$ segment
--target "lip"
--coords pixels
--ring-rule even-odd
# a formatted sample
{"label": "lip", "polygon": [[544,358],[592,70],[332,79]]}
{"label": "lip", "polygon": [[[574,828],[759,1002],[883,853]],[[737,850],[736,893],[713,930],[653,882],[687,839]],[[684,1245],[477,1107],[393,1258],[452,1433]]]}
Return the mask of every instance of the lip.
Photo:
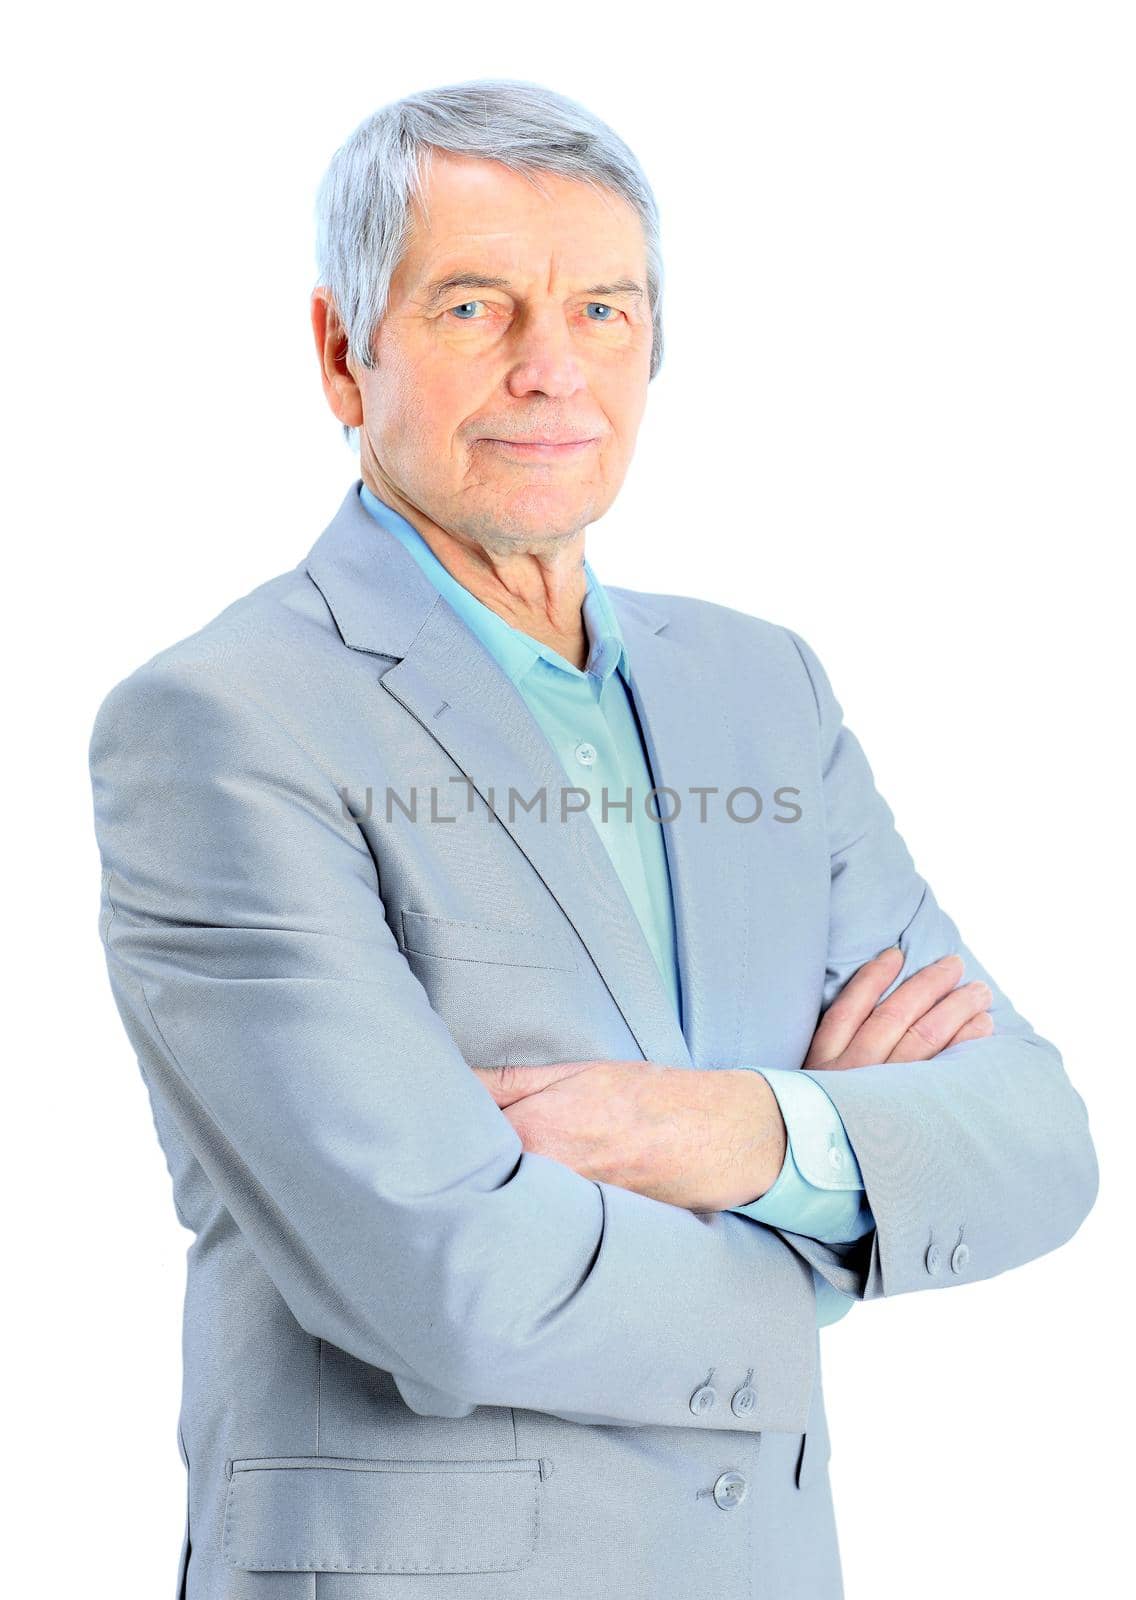
{"label": "lip", "polygon": [[597,441],[593,438],[565,443],[523,442],[496,439],[485,437],[482,442],[490,444],[519,459],[543,459],[552,460],[568,458],[578,455]]}

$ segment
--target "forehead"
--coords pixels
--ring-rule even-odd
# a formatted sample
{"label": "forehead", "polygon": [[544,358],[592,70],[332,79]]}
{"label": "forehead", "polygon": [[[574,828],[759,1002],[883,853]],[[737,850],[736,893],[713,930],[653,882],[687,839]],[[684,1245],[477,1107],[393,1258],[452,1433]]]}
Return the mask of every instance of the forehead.
{"label": "forehead", "polygon": [[643,271],[645,247],[641,222],[632,206],[611,190],[544,171],[528,177],[493,161],[434,151],[425,176],[426,209],[412,199],[410,234],[402,272],[408,288],[414,292],[443,271],[493,266],[495,270],[546,273],[551,257],[558,271],[570,276],[573,272],[623,274]]}

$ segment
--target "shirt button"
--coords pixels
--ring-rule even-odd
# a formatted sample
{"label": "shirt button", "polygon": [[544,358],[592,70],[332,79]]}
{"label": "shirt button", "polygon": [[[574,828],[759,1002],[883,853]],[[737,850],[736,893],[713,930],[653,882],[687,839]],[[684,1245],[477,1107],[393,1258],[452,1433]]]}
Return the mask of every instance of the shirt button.
{"label": "shirt button", "polygon": [[969,1249],[965,1243],[961,1242],[954,1249],[950,1258],[950,1265],[952,1270],[957,1273],[961,1272],[969,1258]]}
{"label": "shirt button", "polygon": [[935,1274],[941,1269],[942,1261],[941,1250],[937,1244],[932,1243],[928,1248],[925,1255],[925,1265],[928,1273]]}
{"label": "shirt button", "polygon": [[735,1471],[729,1471],[720,1475],[714,1484],[713,1495],[717,1505],[722,1509],[732,1509],[742,1502],[747,1492],[747,1483],[743,1475]]}
{"label": "shirt button", "polygon": [[830,1146],[828,1153],[829,1162],[832,1167],[837,1169],[841,1167],[843,1162],[843,1155],[839,1148],[835,1146]]}
{"label": "shirt button", "polygon": [[700,1415],[710,1410],[716,1402],[716,1392],[712,1386],[705,1384],[695,1390],[691,1396],[689,1402],[690,1410],[696,1415]]}
{"label": "shirt button", "polygon": [[586,741],[577,742],[574,753],[578,761],[585,766],[593,765],[598,754],[594,745]]}
{"label": "shirt button", "polygon": [[731,1409],[734,1414],[740,1417],[750,1414],[754,1409],[757,1397],[755,1389],[747,1384],[737,1390],[734,1394],[731,1401]]}

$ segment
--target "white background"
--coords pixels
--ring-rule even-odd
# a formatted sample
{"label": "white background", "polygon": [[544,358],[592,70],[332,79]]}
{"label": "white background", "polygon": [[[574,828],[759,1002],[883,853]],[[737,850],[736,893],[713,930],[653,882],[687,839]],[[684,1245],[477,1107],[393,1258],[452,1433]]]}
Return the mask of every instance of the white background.
{"label": "white background", "polygon": [[9,929],[6,1095],[8,1449],[22,1503],[4,1562],[11,1593],[78,1595],[103,1576],[124,1600],[172,1593],[185,1487],[175,1440],[185,1248],[141,1078],[113,1004],[97,932],[99,878],[85,750],[98,701],[135,666],[307,552],[357,472],[322,395],[309,319],[315,186],[332,151],[368,113],[406,92],[484,74],[534,79],[582,101],[614,125],[642,160],[663,212],[666,351],[623,493],[587,537],[590,560],[605,583],[704,595],[794,627],[819,653],[917,863],[971,947],[1038,1031],[1056,1042],[1088,1109],[1103,1175],[1098,1203],[1070,1245],[997,1279],[862,1304],[822,1335],[834,1489],[848,1600],[1116,1593],[1126,1580],[1132,1424],[1127,1294],[1133,1133],[1130,955],[1131,568],[1134,404],[1133,41],[1125,5],[922,3],[691,8],[679,13],[526,5],[44,7],[12,29],[5,78],[5,614]]}

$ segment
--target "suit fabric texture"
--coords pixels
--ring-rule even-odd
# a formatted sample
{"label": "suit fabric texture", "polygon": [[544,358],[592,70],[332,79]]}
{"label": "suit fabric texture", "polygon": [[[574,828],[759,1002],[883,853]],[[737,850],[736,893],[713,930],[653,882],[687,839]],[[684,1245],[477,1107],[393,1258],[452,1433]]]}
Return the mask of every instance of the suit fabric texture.
{"label": "suit fabric texture", "polygon": [[[591,818],[557,808],[565,772],[514,686],[408,555],[359,503],[357,480],[307,556],[132,672],[101,701],[89,742],[95,827],[102,863],[101,937],[116,1003],[145,1082],[188,1245],[178,1445],[187,1469],[187,1518],[177,1574],[177,1600],[533,1600],[838,1600],[842,1593],[813,1273],[855,1300],[961,1287],[1030,1261],[1068,1241],[1094,1203],[1098,1172],[1086,1111],[1054,1045],[1037,1034],[966,946],[911,859],[815,652],[791,629],[700,599],[608,588],[632,662],[632,690],[655,782],[679,792],[683,807],[663,829],[675,903],[682,1026],[651,950]],[[875,1227],[838,1247],[734,1212],[694,1213],[582,1175],[524,1147],[471,1065],[638,1058],[671,1067],[800,1069],[820,1015],[862,963],[898,942],[907,976],[952,950],[992,989],[995,1032],[917,1065],[882,1063],[822,1076],[857,1158]],[[790,788],[799,819],[778,826],[773,795]]]}

